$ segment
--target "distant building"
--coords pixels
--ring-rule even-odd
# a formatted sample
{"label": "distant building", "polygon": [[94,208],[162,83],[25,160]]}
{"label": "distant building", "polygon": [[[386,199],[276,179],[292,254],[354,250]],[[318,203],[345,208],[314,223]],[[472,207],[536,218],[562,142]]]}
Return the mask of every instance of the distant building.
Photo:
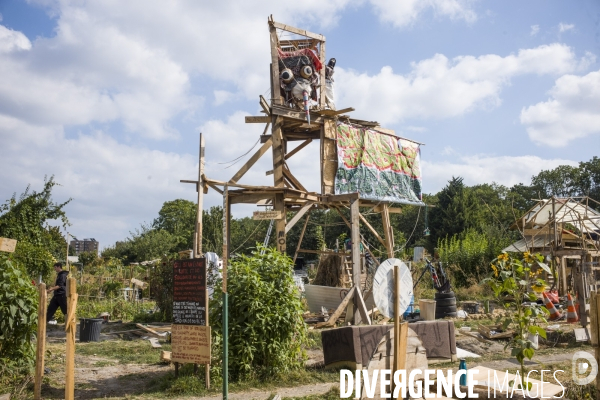
{"label": "distant building", "polygon": [[87,238],[82,240],[73,240],[70,242],[70,246],[74,251],[76,256],[83,252],[94,252],[98,255],[99,242],[92,238]]}

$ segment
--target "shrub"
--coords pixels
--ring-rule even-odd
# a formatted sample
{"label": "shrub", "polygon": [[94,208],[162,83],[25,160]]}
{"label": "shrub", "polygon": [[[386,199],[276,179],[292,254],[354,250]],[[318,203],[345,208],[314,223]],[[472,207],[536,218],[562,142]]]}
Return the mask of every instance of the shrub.
{"label": "shrub", "polygon": [[[267,376],[286,372],[303,366],[304,353],[303,346],[308,344],[307,328],[302,317],[303,308],[293,278],[293,264],[290,258],[273,249],[260,246],[249,256],[241,256],[232,260],[228,269],[229,317],[229,371],[233,380]],[[213,340],[216,346],[213,351],[215,359],[220,359],[219,348],[222,343],[222,306],[221,283],[218,281],[210,309]]]}
{"label": "shrub", "polygon": [[15,265],[6,257],[0,256],[1,271],[0,276],[0,364],[15,364],[19,367],[29,368],[33,365],[35,357],[35,351],[31,343],[37,328],[38,306],[37,291],[24,270]]}

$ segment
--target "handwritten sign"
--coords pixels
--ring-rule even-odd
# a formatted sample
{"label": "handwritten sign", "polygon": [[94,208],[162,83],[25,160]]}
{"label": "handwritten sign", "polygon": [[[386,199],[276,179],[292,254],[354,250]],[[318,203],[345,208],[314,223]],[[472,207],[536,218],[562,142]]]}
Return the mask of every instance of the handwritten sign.
{"label": "handwritten sign", "polygon": [[281,219],[283,218],[282,213],[281,211],[254,211],[253,214],[253,220],[270,220],[274,219],[276,220]]}
{"label": "handwritten sign", "polygon": [[186,325],[180,325],[172,324],[172,348],[171,361],[182,363],[210,364],[211,356],[211,331],[210,326]]}
{"label": "handwritten sign", "polygon": [[206,263],[204,258],[180,260],[174,261],[173,274],[174,283],[173,302],[173,324],[198,325],[206,326],[206,307],[207,303],[206,286]]}

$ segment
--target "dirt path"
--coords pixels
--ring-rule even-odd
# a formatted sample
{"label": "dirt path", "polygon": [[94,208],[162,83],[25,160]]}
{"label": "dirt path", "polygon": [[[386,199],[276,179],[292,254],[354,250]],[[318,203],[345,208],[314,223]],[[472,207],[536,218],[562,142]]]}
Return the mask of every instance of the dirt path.
{"label": "dirt path", "polygon": [[[228,398],[235,400],[244,400],[248,399],[259,400],[266,400],[273,394],[279,394],[282,398],[291,397],[300,397],[304,396],[325,394],[333,387],[339,388],[339,383],[322,383],[318,384],[305,385],[289,388],[280,388],[276,390],[264,391],[256,390],[229,394]],[[222,399],[222,394],[203,397],[189,397],[181,398],[181,400],[209,400]]]}

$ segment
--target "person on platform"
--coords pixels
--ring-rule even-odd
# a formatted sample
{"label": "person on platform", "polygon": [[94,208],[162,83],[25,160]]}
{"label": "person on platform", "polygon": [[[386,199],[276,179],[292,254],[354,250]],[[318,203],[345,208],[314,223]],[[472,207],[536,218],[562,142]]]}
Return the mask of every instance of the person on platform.
{"label": "person on platform", "polygon": [[47,319],[49,324],[56,324],[54,317],[56,311],[59,307],[66,318],[67,312],[67,301],[66,290],[67,278],[69,271],[63,270],[62,263],[58,262],[53,265],[55,271],[57,274],[55,285],[47,289],[47,294],[54,293],[47,310]]}

